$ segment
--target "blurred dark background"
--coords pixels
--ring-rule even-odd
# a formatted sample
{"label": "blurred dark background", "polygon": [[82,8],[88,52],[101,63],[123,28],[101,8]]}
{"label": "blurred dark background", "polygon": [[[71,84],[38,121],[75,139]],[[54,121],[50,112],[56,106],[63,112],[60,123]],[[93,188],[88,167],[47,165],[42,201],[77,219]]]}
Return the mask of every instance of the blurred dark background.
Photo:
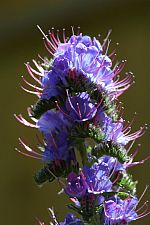
{"label": "blurred dark background", "polygon": [[[135,130],[145,123],[150,124],[149,112],[150,108],[150,96],[149,92],[150,88],[150,43],[150,0],[87,0],[69,0],[17,1],[19,0],[1,2],[0,15],[0,58],[0,63],[1,105],[0,109],[1,129],[1,136],[0,177],[0,225],[32,225],[37,224],[35,218],[37,216],[48,223],[49,219],[47,208],[53,206],[59,218],[62,219],[67,211],[66,203],[67,199],[62,195],[56,196],[59,189],[55,182],[52,184],[48,184],[41,188],[36,187],[31,175],[41,166],[41,162],[27,158],[14,151],[14,147],[18,145],[17,138],[22,137],[32,146],[36,140],[35,135],[36,131],[17,123],[13,116],[14,113],[21,113],[26,115],[26,108],[34,102],[36,98],[22,91],[19,86],[21,79],[21,75],[27,75],[24,64],[26,62],[37,58],[38,52],[43,56],[48,54],[44,48],[41,35],[35,25],[39,24],[45,32],[52,27],[61,30],[64,26],[69,34],[71,34],[71,24],[75,27],[80,26],[83,33],[93,36],[97,36],[100,32],[103,40],[109,29],[113,30],[111,37],[112,41],[111,48],[116,47],[116,42],[121,43],[117,49],[118,60],[127,59],[127,65],[123,72],[130,71],[134,72],[136,81],[135,85],[119,99],[124,102],[125,110],[125,118],[131,120],[135,111],[138,113],[133,130]],[[140,165],[130,170],[133,174],[135,179],[139,179],[138,190],[139,196],[141,195],[146,185],[150,182],[149,175],[150,167],[148,161],[142,166]],[[150,144],[149,145],[150,135],[149,129],[144,136],[137,141],[133,148],[134,151],[138,143],[142,144],[141,151],[137,157],[138,161],[149,154]],[[147,217],[141,221],[133,222],[133,224],[141,223],[144,225],[148,225],[149,218]],[[149,189],[142,201],[149,199],[150,190]]]}

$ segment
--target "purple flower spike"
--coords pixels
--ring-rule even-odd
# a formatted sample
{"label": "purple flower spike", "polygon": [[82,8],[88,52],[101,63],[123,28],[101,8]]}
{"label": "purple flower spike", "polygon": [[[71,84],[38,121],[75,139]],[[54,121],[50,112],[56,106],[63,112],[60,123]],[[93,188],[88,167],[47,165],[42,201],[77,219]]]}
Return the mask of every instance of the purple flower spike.
{"label": "purple flower spike", "polygon": [[[39,28],[45,38],[44,43],[49,53],[53,56],[53,60],[51,63],[51,67],[48,69],[43,68],[43,63],[39,64],[34,59],[33,62],[37,68],[37,71],[29,65],[29,63],[26,64],[27,70],[32,78],[33,78],[38,85],[33,85],[31,84],[23,78],[24,82],[34,90],[29,90],[23,87],[24,90],[28,92],[36,95],[40,98],[45,99],[49,99],[54,96],[61,96],[63,93],[63,89],[61,85],[63,84],[64,88],[67,86],[67,79],[71,71],[75,71],[75,76],[84,75],[90,82],[94,83],[102,90],[108,93],[114,99],[120,95],[131,86],[133,82],[133,78],[132,74],[126,74],[125,78],[120,81],[118,76],[124,67],[126,61],[122,61],[120,64],[113,67],[111,57],[114,57],[114,52],[108,55],[108,49],[110,42],[108,39],[110,32],[102,45],[96,38],[92,38],[88,36],[83,36],[81,32],[79,35],[72,35],[69,40],[66,39],[64,31],[63,34],[63,41],[60,40],[58,33],[54,36],[54,31],[51,31],[48,38],[40,28]],[[44,62],[45,64],[45,59],[42,59]]]}
{"label": "purple flower spike", "polygon": [[[68,68],[71,70],[75,68],[77,72],[77,74],[82,74],[86,76],[90,81],[95,83],[112,95],[118,96],[123,93],[126,89],[128,89],[131,84],[133,80],[132,75],[130,74],[126,75],[126,76],[122,81],[118,81],[118,78],[114,80],[121,71],[125,65],[125,61],[121,62],[120,65],[116,66],[117,67],[112,68],[112,62],[109,56],[107,56],[107,51],[104,51],[105,46],[107,41],[102,46],[96,38],[92,39],[88,36],[82,36],[82,34],[81,34],[77,36],[73,35],[68,42],[59,45],[57,50],[55,53],[55,59],[64,60],[64,59],[68,61]],[[64,74],[64,68],[63,66],[62,74]],[[108,42],[108,47],[109,45],[109,40]],[[66,63],[66,61],[63,62]]]}
{"label": "purple flower spike", "polygon": [[[81,219],[69,212],[63,221],[59,222],[53,210],[49,209],[52,221],[50,225],[95,225],[99,224],[104,225],[126,225],[149,214],[147,202],[137,209],[139,203],[147,190],[147,186],[138,201],[136,194],[136,187],[137,181],[132,180],[132,175],[128,174],[128,168],[136,165],[143,164],[150,156],[145,157],[143,160],[139,161],[134,160],[141,146],[137,147],[134,152],[130,151],[133,146],[136,139],[140,137],[145,133],[146,125],[132,133],[131,129],[134,119],[130,122],[125,123],[123,118],[124,112],[121,102],[118,102],[118,97],[133,84],[133,73],[125,73],[124,79],[120,80],[120,74],[126,63],[126,59],[119,63],[115,63],[115,50],[109,53],[110,40],[109,39],[110,31],[102,44],[95,38],[84,35],[79,31],[75,34],[73,28],[71,37],[66,37],[64,28],[62,36],[52,28],[46,36],[39,26],[38,27],[44,37],[44,43],[46,48],[52,57],[52,59],[39,57],[41,62],[37,62],[33,59],[33,67],[28,63],[26,63],[26,68],[30,76],[34,80],[35,85],[22,77],[24,84],[29,86],[29,90],[25,86],[21,86],[23,90],[29,93],[34,94],[38,97],[37,101],[27,109],[30,121],[26,120],[21,114],[15,116],[18,121],[26,126],[37,129],[41,134],[42,139],[37,136],[39,144],[35,147],[31,147],[19,137],[19,143],[23,148],[23,152],[16,148],[17,151],[26,156],[42,161],[44,165],[34,175],[34,179],[38,186],[50,181],[57,180],[63,189],[59,193],[65,192],[73,203],[67,206],[80,215]],[[44,225],[45,223],[37,219],[38,225]]]}

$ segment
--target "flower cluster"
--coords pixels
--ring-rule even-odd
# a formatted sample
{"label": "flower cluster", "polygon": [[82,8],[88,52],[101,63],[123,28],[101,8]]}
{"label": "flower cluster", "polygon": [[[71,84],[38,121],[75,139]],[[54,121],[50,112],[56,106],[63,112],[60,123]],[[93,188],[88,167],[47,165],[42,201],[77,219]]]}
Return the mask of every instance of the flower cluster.
{"label": "flower cluster", "polygon": [[[42,134],[43,141],[40,141],[35,150],[26,145],[22,139],[18,139],[25,151],[16,150],[27,156],[38,159],[43,161],[43,168],[34,174],[34,178],[37,184],[40,185],[47,181],[51,182],[55,179],[61,179],[65,180],[63,188],[65,194],[69,197],[72,202],[68,207],[78,213],[81,218],[76,218],[73,214],[69,213],[63,222],[58,222],[52,210],[51,211],[54,220],[54,224],[66,225],[72,224],[79,225],[83,224],[122,225],[138,219],[148,214],[146,201],[139,209],[136,209],[139,202],[136,193],[136,186],[137,182],[132,180],[132,176],[128,173],[127,169],[132,166],[143,163],[150,157],[138,162],[133,161],[140,148],[138,147],[133,153],[129,153],[136,139],[142,136],[145,131],[145,125],[135,132],[131,132],[131,127],[135,118],[130,122],[125,123],[123,116],[123,111],[122,104],[118,101],[118,97],[133,84],[133,77],[132,73],[125,74],[124,78],[120,80],[120,74],[125,65],[125,61],[114,65],[115,55],[115,51],[108,53],[109,43],[110,45],[109,33],[102,44],[97,39],[82,35],[82,32],[76,35],[73,33],[69,39],[65,37],[65,31],[63,31],[63,40],[60,40],[59,31],[55,34],[53,29],[49,32],[49,37],[39,28],[44,36],[44,43],[48,51],[53,57],[51,60],[40,57],[42,63],[32,60],[37,69],[33,68],[29,63],[26,64],[27,70],[38,85],[31,84],[23,76],[23,80],[32,90],[22,87],[27,92],[37,95],[38,99],[36,103],[28,108],[28,114],[32,122],[27,121],[22,115],[15,115],[18,121],[27,126],[35,128]],[[80,154],[80,159],[76,156]],[[39,222],[42,225],[45,223]]]}

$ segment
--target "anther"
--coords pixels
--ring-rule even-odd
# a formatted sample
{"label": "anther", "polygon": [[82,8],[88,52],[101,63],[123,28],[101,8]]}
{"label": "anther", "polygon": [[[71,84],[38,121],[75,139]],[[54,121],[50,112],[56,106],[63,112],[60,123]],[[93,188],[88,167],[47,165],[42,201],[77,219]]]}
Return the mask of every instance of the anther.
{"label": "anther", "polygon": [[80,33],[80,26],[76,27],[78,28],[77,33],[78,36]]}

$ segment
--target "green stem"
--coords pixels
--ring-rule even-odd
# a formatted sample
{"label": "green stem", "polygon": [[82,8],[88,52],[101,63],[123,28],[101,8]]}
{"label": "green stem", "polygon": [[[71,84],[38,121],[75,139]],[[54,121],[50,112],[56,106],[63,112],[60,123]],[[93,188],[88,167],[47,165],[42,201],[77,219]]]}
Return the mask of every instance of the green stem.
{"label": "green stem", "polygon": [[85,144],[80,144],[78,149],[79,151],[82,162],[83,167],[85,165],[89,165],[87,153],[87,151],[84,145]]}

